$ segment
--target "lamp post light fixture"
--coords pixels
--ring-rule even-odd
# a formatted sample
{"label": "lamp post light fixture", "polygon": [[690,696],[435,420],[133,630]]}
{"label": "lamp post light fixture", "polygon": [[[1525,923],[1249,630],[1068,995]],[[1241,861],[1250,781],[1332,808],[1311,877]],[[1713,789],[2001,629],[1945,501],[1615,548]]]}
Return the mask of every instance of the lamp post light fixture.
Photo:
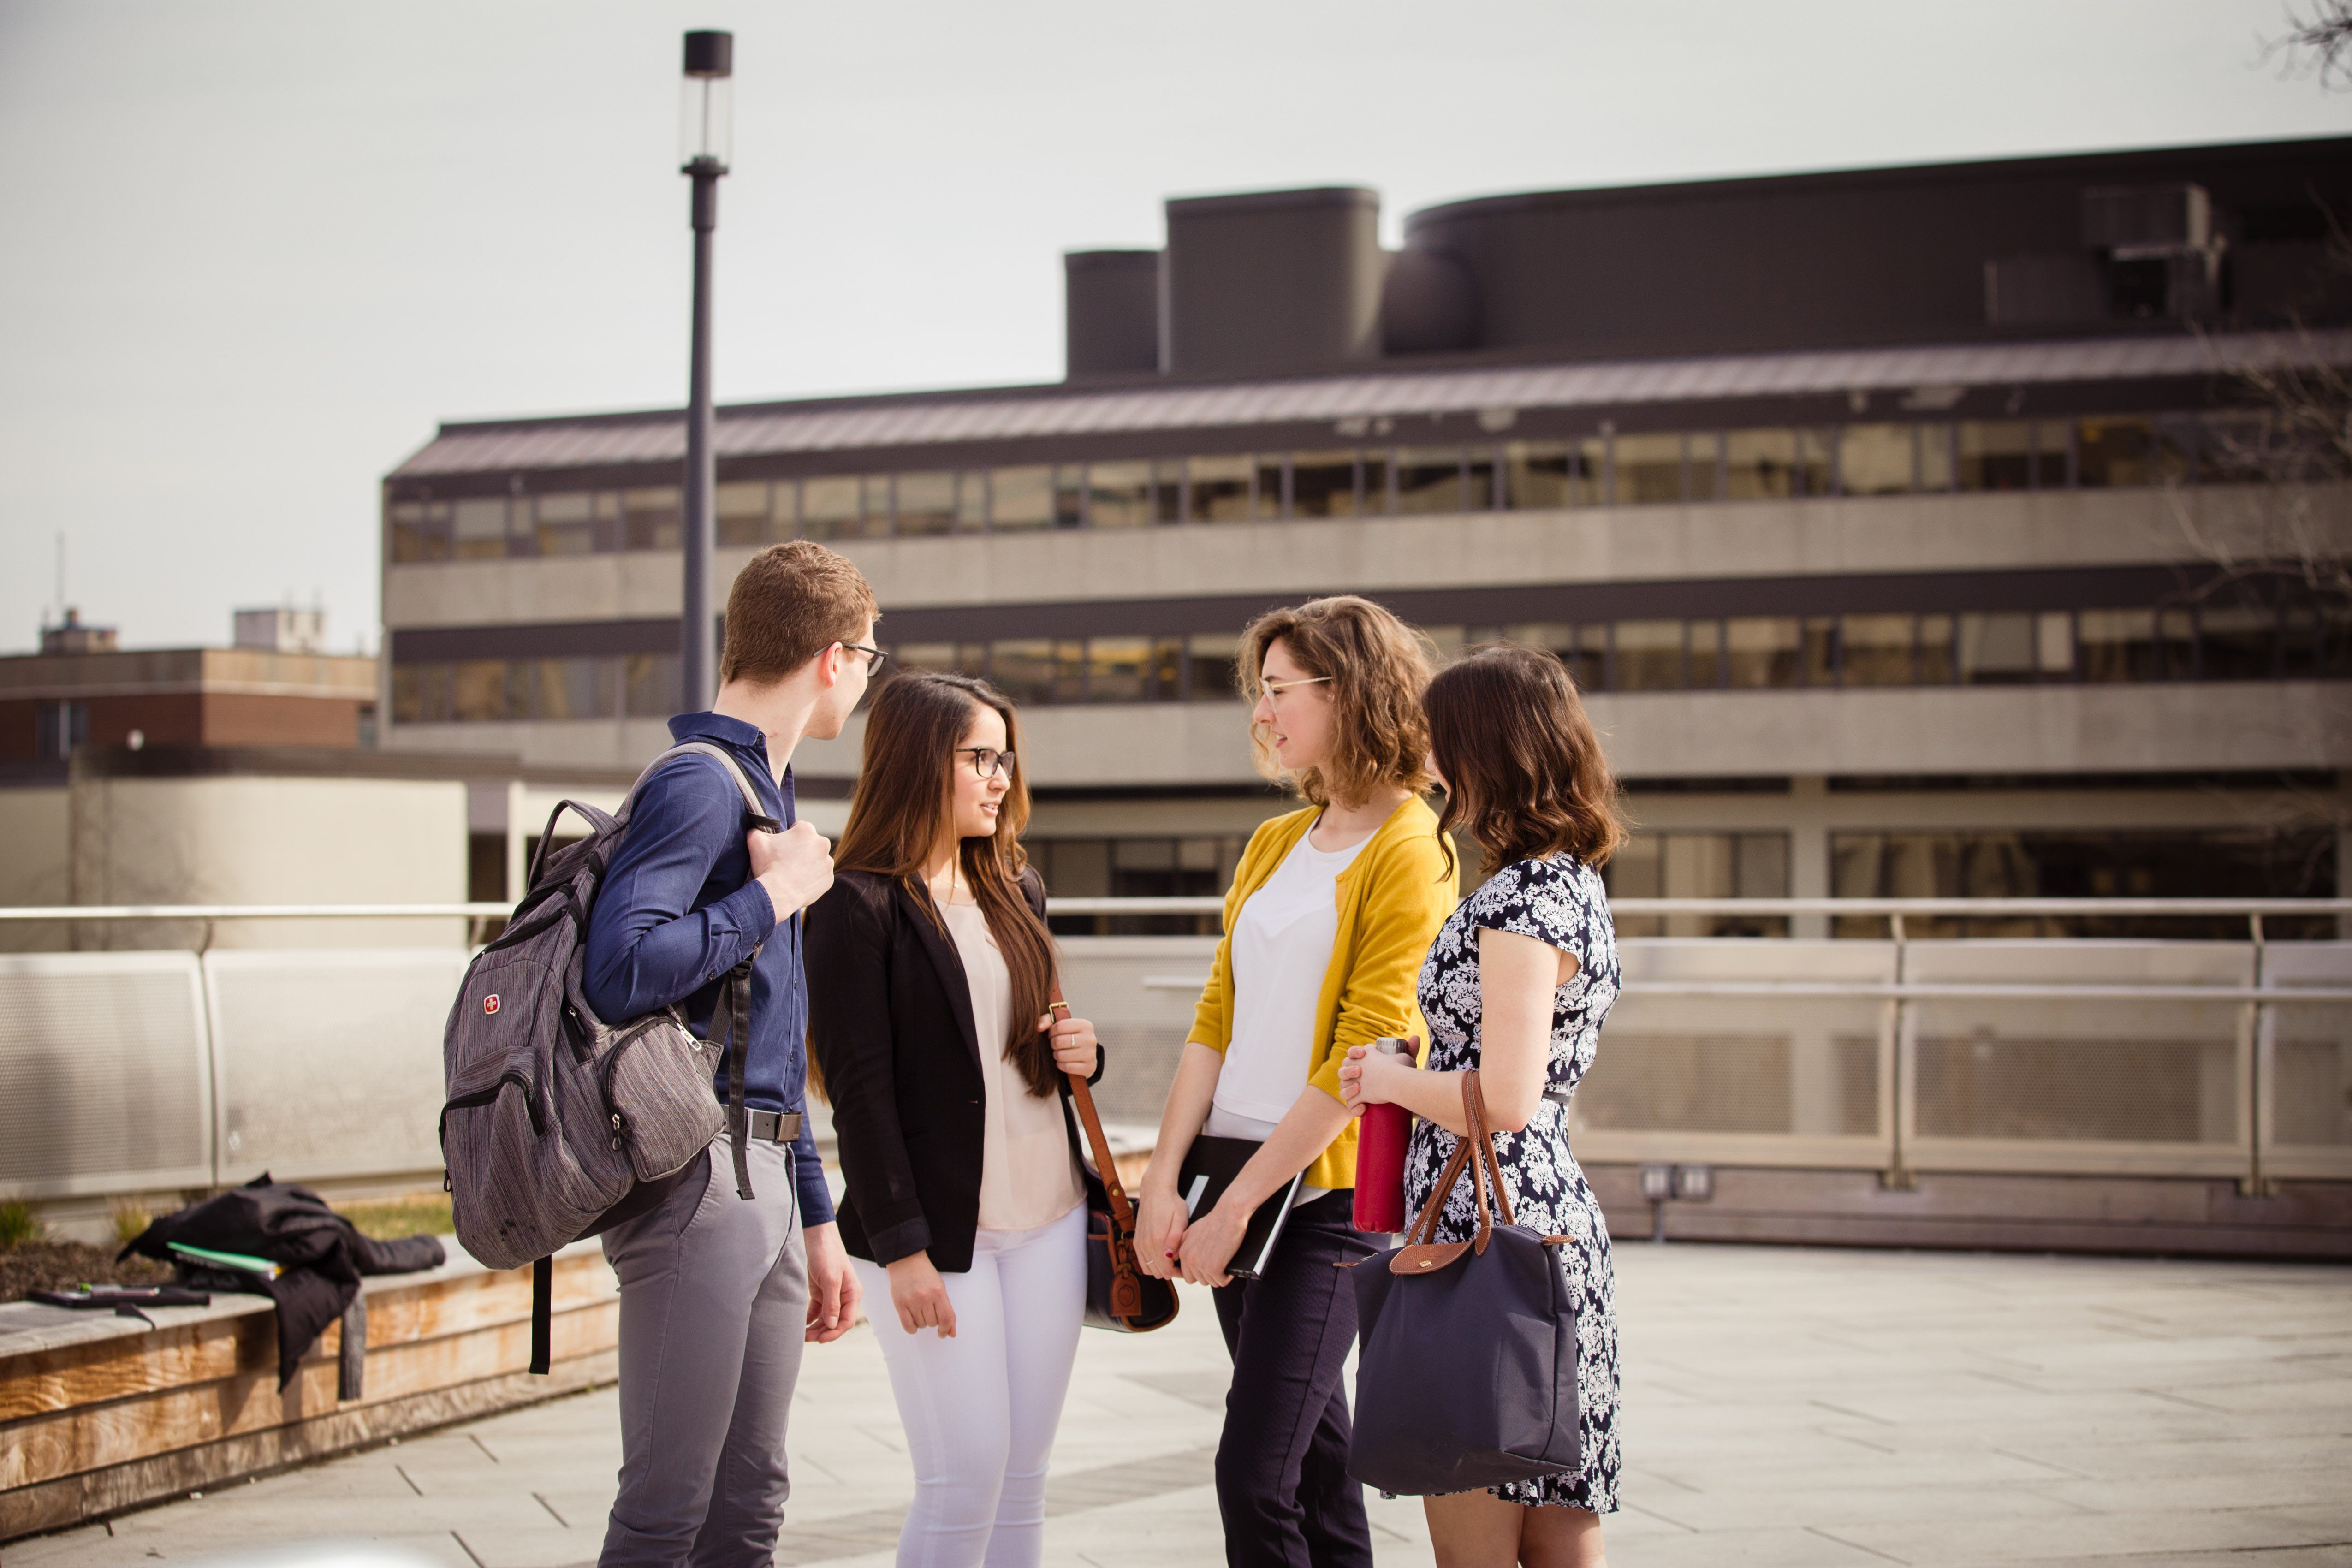
{"label": "lamp post light fixture", "polygon": [[731,151],[731,33],[697,30],[685,34],[680,130],[682,171],[692,182],[691,214],[694,241],[690,379],[681,516],[684,568],[680,678],[682,704],[688,712],[708,708],[715,697],[717,667],[712,574],[715,536],[714,416],[710,378],[710,298],[718,182],[727,172]]}

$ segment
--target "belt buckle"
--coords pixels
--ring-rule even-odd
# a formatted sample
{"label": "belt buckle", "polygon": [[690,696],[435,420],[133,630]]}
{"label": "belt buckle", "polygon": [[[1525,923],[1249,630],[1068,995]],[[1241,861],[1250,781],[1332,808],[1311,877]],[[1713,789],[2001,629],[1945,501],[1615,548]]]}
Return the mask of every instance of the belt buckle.
{"label": "belt buckle", "polygon": [[780,1112],[754,1110],[749,1112],[749,1131],[754,1141],[785,1144],[795,1142],[801,1131],[803,1113],[799,1111]]}

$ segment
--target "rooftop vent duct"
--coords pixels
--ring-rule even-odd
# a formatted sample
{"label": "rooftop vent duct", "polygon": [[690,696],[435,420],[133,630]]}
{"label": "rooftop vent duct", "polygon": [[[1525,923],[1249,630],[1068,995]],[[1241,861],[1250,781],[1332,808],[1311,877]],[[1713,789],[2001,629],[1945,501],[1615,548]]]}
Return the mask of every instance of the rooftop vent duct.
{"label": "rooftop vent duct", "polygon": [[1166,204],[1167,246],[1160,275],[1160,364],[1178,374],[1250,375],[1314,369],[1379,357],[1381,300],[1385,264],[1377,238],[1378,196],[1371,190],[1340,187],[1171,200]]}
{"label": "rooftop vent duct", "polygon": [[1160,362],[1159,308],[1160,255],[1157,250],[1119,249],[1068,252],[1064,256],[1066,291],[1066,376],[1069,379],[1158,372]]}
{"label": "rooftop vent duct", "polygon": [[1384,352],[1392,354],[1455,352],[1475,348],[1478,339],[1478,309],[1475,282],[1467,268],[1442,252],[1408,248],[1391,255],[1381,300],[1381,322]]}

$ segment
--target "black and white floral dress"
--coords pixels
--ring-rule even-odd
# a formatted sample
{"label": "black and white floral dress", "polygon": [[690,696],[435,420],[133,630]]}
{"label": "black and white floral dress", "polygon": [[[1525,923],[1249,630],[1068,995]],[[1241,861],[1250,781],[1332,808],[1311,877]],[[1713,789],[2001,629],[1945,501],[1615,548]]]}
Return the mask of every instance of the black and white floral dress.
{"label": "black and white floral dress", "polygon": [[[1454,1072],[1480,1066],[1481,1009],[1478,930],[1487,928],[1529,936],[1577,957],[1577,972],[1555,993],[1546,1097],[1520,1133],[1496,1132],[1493,1141],[1518,1224],[1538,1232],[1572,1237],[1559,1252],[1579,1301],[1579,1384],[1582,1472],[1490,1488],[1506,1500],[1527,1505],[1567,1505],[1605,1513],[1616,1510],[1621,1456],[1616,1426],[1619,1387],[1612,1254],[1601,1205],[1570,1150],[1566,1099],[1595,1059],[1599,1031],[1620,990],[1620,963],[1601,878],[1570,855],[1525,859],[1503,868],[1465,899],[1439,931],[1418,980],[1418,1001],[1433,1033],[1427,1068]],[[1418,1215],[1458,1140],[1433,1122],[1415,1121],[1404,1171],[1408,1213]],[[1477,1229],[1472,1184],[1465,1171],[1441,1212],[1438,1240],[1467,1240]]]}

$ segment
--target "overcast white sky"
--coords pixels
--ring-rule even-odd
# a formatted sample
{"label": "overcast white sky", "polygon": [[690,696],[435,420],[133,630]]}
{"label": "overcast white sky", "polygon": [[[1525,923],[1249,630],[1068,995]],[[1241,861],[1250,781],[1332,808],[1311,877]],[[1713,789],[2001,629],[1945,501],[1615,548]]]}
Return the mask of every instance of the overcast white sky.
{"label": "overcast white sky", "polygon": [[776,4],[772,0],[402,0],[396,5],[285,0],[0,0],[0,651],[31,647],[53,591],[55,538],[67,538],[67,600],[137,647],[226,641],[233,606],[322,597],[338,646],[377,646],[377,481],[446,418],[676,405],[684,396],[689,235],[675,153],[679,33],[716,26],[737,33],[737,153],[721,200],[717,380],[722,400],[1058,378],[1061,251],[1160,242],[1163,196],[1333,182],[1378,187],[1391,243],[1407,210],[1487,192],[2352,132],[2352,99],[2258,66],[2259,38],[2284,31],[2282,0],[1425,0]]}

